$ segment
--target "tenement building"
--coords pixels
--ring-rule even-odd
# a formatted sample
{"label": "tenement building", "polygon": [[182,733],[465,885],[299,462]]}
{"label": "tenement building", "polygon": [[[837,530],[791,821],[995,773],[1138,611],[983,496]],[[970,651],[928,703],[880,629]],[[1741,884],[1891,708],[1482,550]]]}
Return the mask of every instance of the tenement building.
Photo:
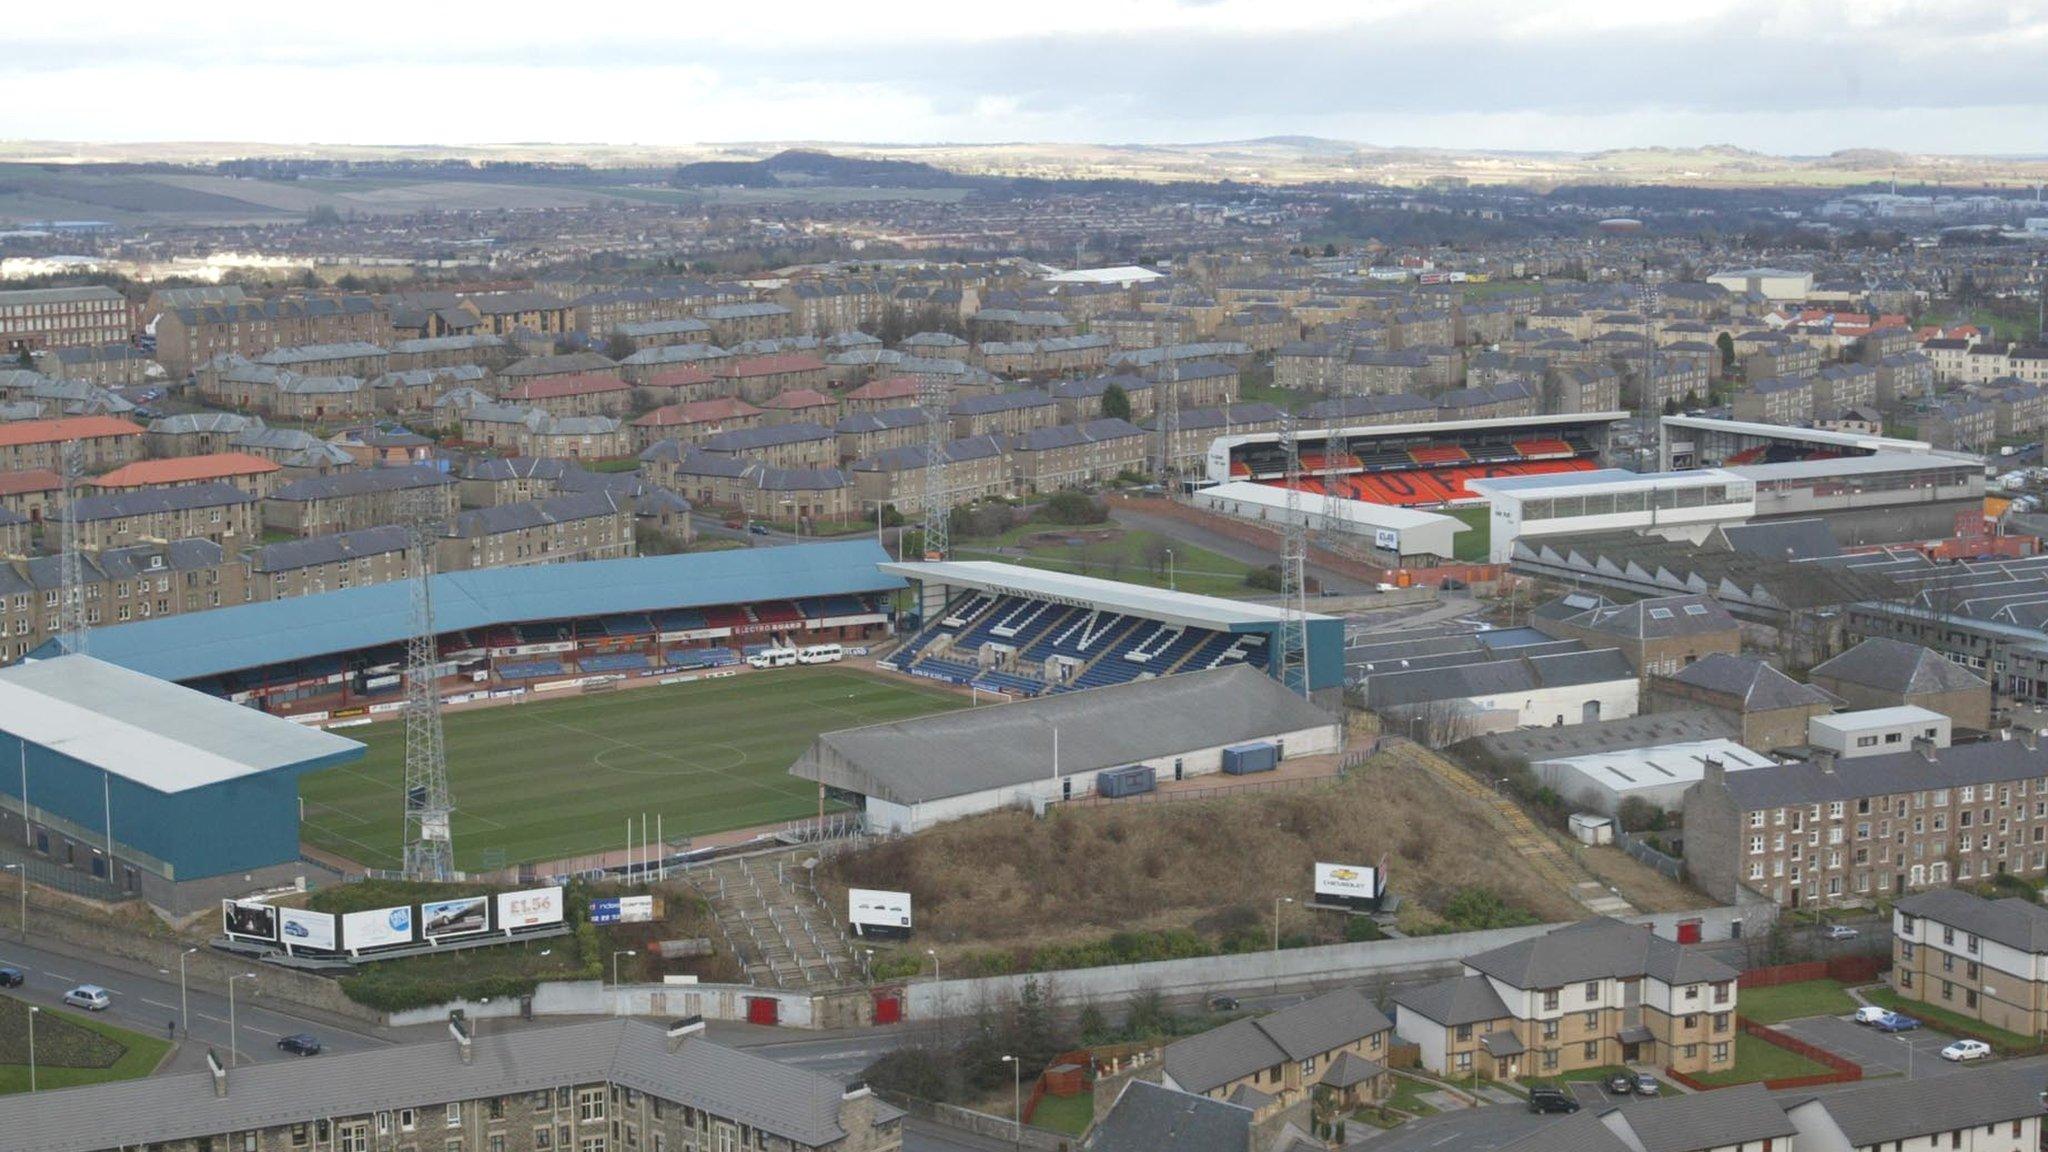
{"label": "tenement building", "polygon": [[10,1152],[77,1152],[145,1148],[158,1152],[366,1152],[401,1149],[465,1152],[895,1152],[901,1148],[900,1112],[857,1084],[851,1086],[707,1041],[694,1016],[667,1028],[621,1019],[471,1037],[455,1025],[456,1040],[224,1070],[210,1053],[211,1071],[0,1097],[0,1131]]}

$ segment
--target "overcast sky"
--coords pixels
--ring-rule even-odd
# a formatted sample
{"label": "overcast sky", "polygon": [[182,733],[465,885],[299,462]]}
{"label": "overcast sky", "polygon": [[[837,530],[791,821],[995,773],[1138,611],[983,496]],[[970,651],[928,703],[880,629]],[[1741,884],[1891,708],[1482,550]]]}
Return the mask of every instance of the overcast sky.
{"label": "overcast sky", "polygon": [[540,8],[387,0],[295,5],[237,0],[182,6],[126,0],[16,0],[7,15],[8,45],[0,72],[0,138],[114,141],[191,140],[357,143],[591,142],[661,144],[740,140],[1190,142],[1302,133],[1390,145],[1587,150],[1623,146],[1727,143],[1786,154],[1881,146],[1931,152],[2048,153],[2048,0],[1126,0],[1045,0],[1023,5],[953,0],[798,0],[751,4],[695,0],[592,0]]}

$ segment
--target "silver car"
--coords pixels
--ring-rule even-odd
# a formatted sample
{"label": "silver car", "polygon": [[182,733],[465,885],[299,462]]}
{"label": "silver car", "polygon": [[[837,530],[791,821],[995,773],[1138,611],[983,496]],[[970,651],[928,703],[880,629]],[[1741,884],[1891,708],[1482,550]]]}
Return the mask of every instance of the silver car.
{"label": "silver car", "polygon": [[80,984],[67,991],[63,997],[63,1003],[90,1011],[102,1011],[111,1006],[110,994],[102,987],[91,984]]}

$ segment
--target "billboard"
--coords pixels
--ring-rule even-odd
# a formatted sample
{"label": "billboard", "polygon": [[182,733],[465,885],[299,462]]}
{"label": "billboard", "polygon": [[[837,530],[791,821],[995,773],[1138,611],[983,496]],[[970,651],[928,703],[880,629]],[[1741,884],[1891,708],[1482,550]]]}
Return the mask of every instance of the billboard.
{"label": "billboard", "polygon": [[642,895],[592,899],[590,903],[590,921],[594,924],[637,923],[650,922],[655,918],[654,897]]}
{"label": "billboard", "polygon": [[496,926],[500,931],[557,924],[563,921],[563,891],[559,886],[499,894],[496,898]]}
{"label": "billboard", "polygon": [[848,891],[849,904],[848,921],[857,934],[907,935],[912,927],[911,897],[908,893],[854,888]]}
{"label": "billboard", "polygon": [[333,914],[288,908],[279,909],[281,942],[293,949],[300,948],[331,952],[337,949],[336,918]]}
{"label": "billboard", "polygon": [[1400,543],[1398,530],[1385,528],[1374,528],[1375,548],[1398,552]]}
{"label": "billboard", "polygon": [[1378,870],[1372,867],[1334,864],[1318,862],[1314,865],[1314,894],[1319,897],[1331,897],[1345,901],[1376,900],[1380,894]]}
{"label": "billboard", "polygon": [[353,950],[408,943],[413,941],[414,916],[412,907],[408,905],[348,913],[342,917],[343,941],[348,949]]}
{"label": "billboard", "polygon": [[424,903],[420,905],[421,936],[430,939],[440,937],[479,933],[488,930],[489,897],[478,896]]}
{"label": "billboard", "polygon": [[223,899],[223,931],[227,936],[275,942],[278,937],[277,909],[271,905]]}

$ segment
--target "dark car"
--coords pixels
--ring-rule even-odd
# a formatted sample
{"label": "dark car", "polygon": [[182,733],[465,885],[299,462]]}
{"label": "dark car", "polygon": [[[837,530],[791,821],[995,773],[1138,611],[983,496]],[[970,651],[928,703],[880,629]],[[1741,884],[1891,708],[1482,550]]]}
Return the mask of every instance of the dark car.
{"label": "dark car", "polygon": [[1634,1087],[1637,1095],[1649,1097],[1655,1097],[1661,1094],[1662,1086],[1660,1082],[1654,1075],[1644,1072],[1638,1072],[1634,1078]]}
{"label": "dark car", "polygon": [[770,534],[770,530],[764,525],[757,523],[751,523],[747,525],[747,530],[750,534],[762,536],[766,536]]}
{"label": "dark car", "polygon": [[18,987],[24,985],[25,975],[21,969],[9,966],[0,966],[0,987]]}
{"label": "dark car", "polygon": [[1236,998],[1225,995],[1219,995],[1210,998],[1208,1002],[1208,1009],[1214,1012],[1230,1012],[1239,1010],[1240,1004]]}
{"label": "dark car", "polygon": [[1533,1113],[1574,1113],[1580,1109],[1579,1103],[1560,1087],[1540,1086],[1531,1088],[1528,1101],[1528,1110]]}
{"label": "dark car", "polygon": [[299,1033],[282,1037],[277,1042],[277,1047],[284,1052],[304,1057],[318,1055],[322,1050],[322,1045],[316,1037],[306,1033]]}
{"label": "dark car", "polygon": [[1440,589],[1446,591],[1460,591],[1469,589],[1469,584],[1464,580],[1454,577],[1445,577],[1440,584]]}
{"label": "dark car", "polygon": [[1616,1073],[1606,1078],[1603,1084],[1609,1093],[1617,1095],[1629,1095],[1633,1093],[1635,1086],[1634,1076],[1626,1073]]}

